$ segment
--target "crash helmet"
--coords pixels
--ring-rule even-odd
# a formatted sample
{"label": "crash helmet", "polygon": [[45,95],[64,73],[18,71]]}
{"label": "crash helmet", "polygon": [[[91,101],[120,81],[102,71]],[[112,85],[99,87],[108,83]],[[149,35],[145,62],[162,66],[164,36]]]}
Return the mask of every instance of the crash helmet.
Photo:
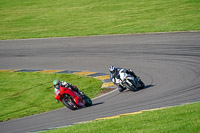
{"label": "crash helmet", "polygon": [[113,72],[114,74],[115,68],[114,66],[110,66],[109,70],[112,74]]}
{"label": "crash helmet", "polygon": [[53,81],[54,88],[60,89],[59,88],[60,84],[60,80],[56,79]]}

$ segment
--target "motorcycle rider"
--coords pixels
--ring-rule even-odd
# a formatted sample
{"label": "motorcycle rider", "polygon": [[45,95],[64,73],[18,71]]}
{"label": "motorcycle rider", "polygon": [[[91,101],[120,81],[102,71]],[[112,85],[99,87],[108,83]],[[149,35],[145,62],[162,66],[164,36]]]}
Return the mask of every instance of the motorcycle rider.
{"label": "motorcycle rider", "polygon": [[[117,80],[121,80],[120,77],[119,73],[121,70],[126,73],[131,75],[135,78],[137,78],[137,77],[134,72],[130,69],[121,68],[112,66],[111,65],[109,69],[110,73],[110,77],[111,81],[115,84],[117,84]],[[118,90],[121,92],[127,88],[122,87],[124,86],[118,85]]]}
{"label": "motorcycle rider", "polygon": [[59,79],[55,79],[53,82],[54,89],[54,93],[56,93],[59,89],[61,87],[65,87],[77,92],[79,94],[82,96],[84,96],[84,93],[78,89],[76,85],[72,85],[72,84],[65,82],[67,81],[61,81],[61,83]]}

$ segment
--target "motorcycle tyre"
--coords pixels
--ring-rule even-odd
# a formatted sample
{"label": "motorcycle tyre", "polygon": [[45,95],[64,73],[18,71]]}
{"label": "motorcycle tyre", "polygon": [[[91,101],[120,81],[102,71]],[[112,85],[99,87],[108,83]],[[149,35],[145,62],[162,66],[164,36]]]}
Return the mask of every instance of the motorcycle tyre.
{"label": "motorcycle tyre", "polygon": [[129,90],[133,91],[134,92],[139,90],[133,86],[128,88],[130,89]]}
{"label": "motorcycle tyre", "polygon": [[145,88],[145,84],[140,80],[139,82],[141,86],[140,89],[144,89]]}
{"label": "motorcycle tyre", "polygon": [[135,87],[133,86],[129,86],[126,82],[125,86],[128,90],[133,91],[133,92],[139,90]]}
{"label": "motorcycle tyre", "polygon": [[118,89],[119,92],[123,92],[126,88],[125,88],[121,85],[119,85],[117,89]]}
{"label": "motorcycle tyre", "polygon": [[[63,104],[68,108],[72,110],[76,110],[77,108],[78,107],[74,107],[70,105],[67,101],[65,101],[66,96],[65,95],[62,99]],[[70,98],[72,102],[74,102],[71,98],[70,96],[67,98]],[[74,104],[75,104],[76,103],[74,103]]]}
{"label": "motorcycle tyre", "polygon": [[88,96],[84,95],[83,99],[85,100],[85,105],[86,107],[91,106],[92,106],[92,101]]}

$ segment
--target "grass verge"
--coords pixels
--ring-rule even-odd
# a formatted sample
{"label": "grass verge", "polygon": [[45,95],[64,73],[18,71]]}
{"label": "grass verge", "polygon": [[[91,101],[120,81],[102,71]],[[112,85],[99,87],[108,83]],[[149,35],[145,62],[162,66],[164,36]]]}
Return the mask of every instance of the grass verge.
{"label": "grass verge", "polygon": [[108,0],[69,0],[1,0],[0,3],[0,39],[38,38],[55,37],[78,36],[96,35],[113,34],[139,33],[150,32],[158,32],[179,31],[200,30],[200,0],[166,0],[168,1],[160,0]]}
{"label": "grass verge", "polygon": [[169,133],[175,132],[178,133],[198,133],[200,130],[200,111],[199,113],[200,107],[200,103],[195,103],[191,104],[188,104],[180,106],[172,107],[164,109],[151,111],[146,111],[140,114],[124,116],[117,118],[106,120],[95,121],[83,124],[79,124],[63,128],[51,130],[44,132],[45,133],[67,133],[73,131],[73,133],[78,133],[82,132],[91,133],[105,133],[109,132],[122,133],[164,133],[162,132]]}
{"label": "grass verge", "polygon": [[90,77],[80,76],[72,74],[60,74],[56,73],[52,74],[48,74],[37,72],[0,72],[0,96],[1,94],[0,101],[0,121],[5,121],[11,119],[27,116],[60,108],[65,106],[61,103],[57,103],[54,98],[54,91],[52,83],[53,80],[57,78],[61,80],[66,81],[75,85],[87,95],[92,98],[93,98],[98,95],[101,90],[102,90],[101,86],[102,82],[99,80]]}

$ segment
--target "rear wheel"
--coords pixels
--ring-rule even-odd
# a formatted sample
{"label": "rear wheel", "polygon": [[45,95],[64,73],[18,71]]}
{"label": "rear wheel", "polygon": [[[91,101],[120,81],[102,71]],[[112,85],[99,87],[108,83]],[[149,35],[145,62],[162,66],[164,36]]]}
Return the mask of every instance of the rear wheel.
{"label": "rear wheel", "polygon": [[63,95],[62,101],[65,106],[70,109],[73,110],[77,109],[77,107],[71,96],[65,95],[64,97]]}

